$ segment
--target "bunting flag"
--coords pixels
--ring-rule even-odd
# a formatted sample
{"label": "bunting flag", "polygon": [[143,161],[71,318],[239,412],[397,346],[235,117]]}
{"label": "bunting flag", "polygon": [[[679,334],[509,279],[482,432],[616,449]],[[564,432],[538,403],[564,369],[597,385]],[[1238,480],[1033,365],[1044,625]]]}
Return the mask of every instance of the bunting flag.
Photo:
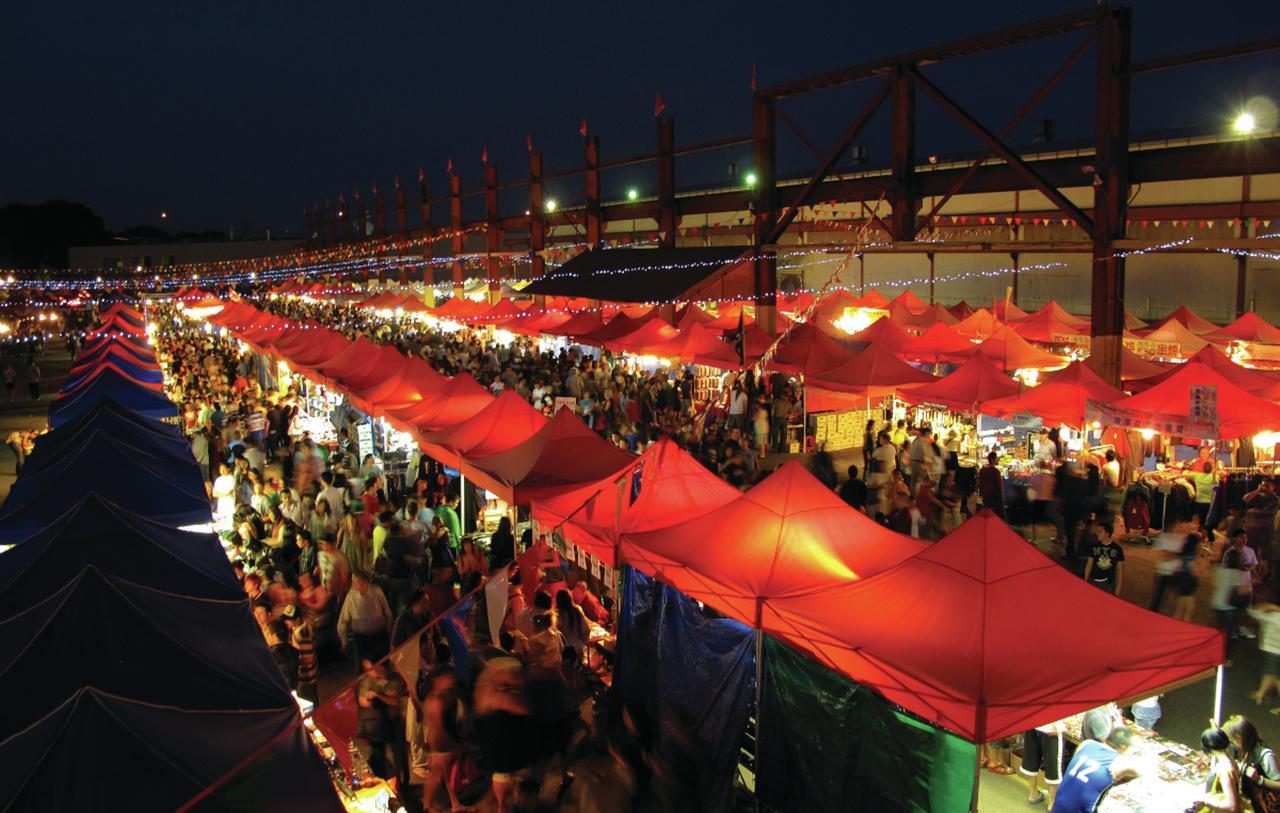
{"label": "bunting flag", "polygon": [[482,147],[481,158],[482,163],[488,164],[488,160],[487,145]]}
{"label": "bunting flag", "polygon": [[531,133],[527,133],[526,140],[527,151],[532,152],[534,148]]}
{"label": "bunting flag", "polygon": [[586,137],[588,133],[588,128],[587,121],[585,113],[582,118],[580,126],[579,131],[582,137]]}
{"label": "bunting flag", "polygon": [[665,108],[665,104],[659,91],[656,94],[654,109],[654,117],[660,117]]}

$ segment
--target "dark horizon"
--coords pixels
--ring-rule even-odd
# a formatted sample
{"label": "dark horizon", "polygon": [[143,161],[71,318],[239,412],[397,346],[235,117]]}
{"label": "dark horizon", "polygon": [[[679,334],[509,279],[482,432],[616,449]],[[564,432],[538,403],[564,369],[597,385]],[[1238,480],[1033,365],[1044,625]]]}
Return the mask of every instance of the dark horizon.
{"label": "dark horizon", "polygon": [[[751,65],[762,86],[1085,7],[1081,2],[989,3],[981,13],[946,3],[908,20],[896,7],[862,6],[779,14],[775,4],[707,4],[660,15],[629,12],[584,20],[566,8],[517,6],[494,17],[476,7],[411,7],[354,17],[332,0],[321,0],[299,15],[271,6],[234,2],[196,11],[138,3],[70,9],[33,4],[11,8],[0,81],[14,126],[0,133],[7,166],[0,204],[64,199],[86,203],[114,230],[145,224],[176,231],[218,230],[299,237],[304,205],[378,185],[389,194],[395,177],[414,189],[422,165],[436,195],[444,189],[446,161],[451,158],[468,190],[479,184],[484,147],[504,180],[527,175],[526,134],[544,151],[549,172],[582,164],[579,124],[584,114],[607,159],[653,152],[653,96],[660,91],[682,144],[749,132]],[[1133,90],[1133,132],[1220,128],[1248,97],[1280,85],[1280,71],[1264,55],[1136,78]],[[1070,36],[926,70],[993,129],[998,130],[1080,39]],[[1133,59],[1146,59],[1245,41],[1272,33],[1244,14],[1205,14],[1203,4],[1141,0],[1134,7]],[[1054,117],[1060,142],[1091,135],[1093,57],[1089,53],[1010,141],[1028,144],[1036,120]],[[870,91],[859,85],[788,102],[786,110],[825,150]],[[974,146],[922,98],[919,154],[967,152]],[[724,182],[728,163],[749,166],[750,146],[678,165],[678,184]],[[780,125],[780,173],[804,171],[817,160]],[[649,166],[605,174],[606,198],[651,185]],[[888,138],[880,131],[866,139],[873,164],[886,157]],[[552,192],[571,202],[580,192],[569,183]]]}

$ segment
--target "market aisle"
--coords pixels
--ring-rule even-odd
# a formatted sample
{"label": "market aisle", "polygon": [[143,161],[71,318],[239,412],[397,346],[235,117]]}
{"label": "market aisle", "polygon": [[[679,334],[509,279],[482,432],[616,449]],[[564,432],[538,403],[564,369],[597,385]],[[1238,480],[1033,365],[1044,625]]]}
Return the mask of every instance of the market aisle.
{"label": "market aisle", "polygon": [[[71,360],[62,341],[49,343],[45,352],[38,360],[42,375],[41,398],[36,401],[31,400],[27,389],[25,352],[0,352],[0,369],[11,360],[18,373],[18,382],[13,403],[8,402],[6,394],[0,388],[0,442],[12,432],[47,427],[49,406],[55,394],[62,388]],[[15,480],[14,456],[6,443],[0,443],[0,502],[6,497]]]}

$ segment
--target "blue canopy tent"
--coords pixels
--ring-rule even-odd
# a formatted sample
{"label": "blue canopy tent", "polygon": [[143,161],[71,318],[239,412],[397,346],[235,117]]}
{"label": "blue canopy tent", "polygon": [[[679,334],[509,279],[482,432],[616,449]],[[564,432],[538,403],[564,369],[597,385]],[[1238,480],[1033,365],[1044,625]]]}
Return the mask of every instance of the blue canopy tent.
{"label": "blue canopy tent", "polygon": [[180,531],[128,511],[96,494],[89,494],[70,507],[65,513],[28,537],[19,537],[0,524],[0,544],[14,545],[0,561],[0,618],[6,618],[27,609],[63,587],[73,575],[90,566],[107,575],[126,578],[133,583],[193,598],[239,602],[245,596],[215,535]]}
{"label": "blue canopy tent", "polygon": [[131,445],[144,448],[171,449],[175,452],[182,451],[190,455],[188,442],[176,426],[144,417],[121,406],[114,399],[107,398],[100,401],[89,410],[55,431],[39,436],[35,439],[34,448],[28,459],[32,459],[39,455],[58,454],[72,446],[90,432],[100,430],[119,438],[124,439]]}
{"label": "blue canopy tent", "polygon": [[152,465],[156,470],[170,476],[174,483],[193,493],[204,494],[204,481],[195,466],[189,448],[152,440],[149,436],[136,432],[126,435],[117,435],[107,429],[77,423],[79,429],[53,454],[49,454],[43,449],[32,454],[24,465],[20,480],[37,474],[51,467],[59,467],[66,459],[83,458],[93,462],[104,461],[107,455],[128,455],[124,459],[134,460]]}
{"label": "blue canopy tent", "polygon": [[35,809],[93,811],[176,809],[255,753],[263,743],[275,743],[244,772],[217,790],[194,810],[341,811],[324,766],[317,758],[302,726],[294,726],[298,711],[292,701],[278,709],[214,711],[162,707],[83,688],[26,730],[0,742],[0,756],[7,768],[0,775],[0,806],[7,810]]}
{"label": "blue canopy tent", "polygon": [[163,376],[161,370],[139,365],[119,355],[111,355],[96,364],[68,377],[63,387],[63,391],[69,393],[83,386],[90,381],[94,376],[102,374],[104,366],[110,365],[116,367],[120,371],[140,382],[156,385],[163,385]]}
{"label": "blue canopy tent", "polygon": [[75,359],[71,368],[72,372],[78,372],[80,368],[96,364],[111,358],[122,358],[137,364],[154,367],[158,366],[153,352],[148,348],[140,348],[133,344],[119,341],[113,337],[107,337],[81,352]]}
{"label": "blue canopy tent", "polygon": [[156,419],[176,418],[179,414],[175,405],[162,393],[140,387],[109,368],[101,373],[95,380],[73,393],[57,398],[50,406],[50,425],[55,429],[72,421],[89,410],[104,398],[110,398],[120,405],[144,417]]}

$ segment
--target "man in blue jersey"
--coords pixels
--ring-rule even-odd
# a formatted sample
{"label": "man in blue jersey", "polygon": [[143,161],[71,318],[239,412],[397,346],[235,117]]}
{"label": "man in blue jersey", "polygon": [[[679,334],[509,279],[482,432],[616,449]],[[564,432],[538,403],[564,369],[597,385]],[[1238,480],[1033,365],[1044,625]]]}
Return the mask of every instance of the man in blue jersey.
{"label": "man in blue jersey", "polygon": [[1093,813],[1107,790],[1113,785],[1130,780],[1138,776],[1136,761],[1123,755],[1130,745],[1134,734],[1132,730],[1123,726],[1116,726],[1109,733],[1104,742],[1089,740],[1082,743],[1073,756],[1058,789],[1051,813]]}

